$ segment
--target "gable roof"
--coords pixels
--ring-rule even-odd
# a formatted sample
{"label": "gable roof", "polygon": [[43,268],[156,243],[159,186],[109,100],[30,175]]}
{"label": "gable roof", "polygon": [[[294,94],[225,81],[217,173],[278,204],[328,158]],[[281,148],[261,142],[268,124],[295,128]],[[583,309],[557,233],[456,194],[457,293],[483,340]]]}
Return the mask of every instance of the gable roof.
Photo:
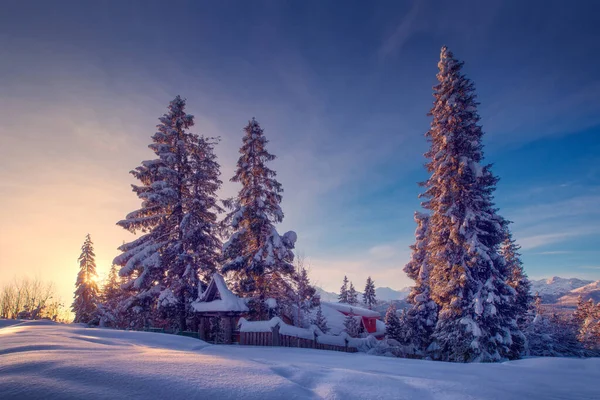
{"label": "gable roof", "polygon": [[223,277],[219,273],[214,273],[210,282],[206,290],[199,296],[198,300],[192,303],[193,310],[197,312],[224,312],[228,311],[237,312],[245,312],[249,311],[247,306],[245,300],[237,296],[229,290]]}

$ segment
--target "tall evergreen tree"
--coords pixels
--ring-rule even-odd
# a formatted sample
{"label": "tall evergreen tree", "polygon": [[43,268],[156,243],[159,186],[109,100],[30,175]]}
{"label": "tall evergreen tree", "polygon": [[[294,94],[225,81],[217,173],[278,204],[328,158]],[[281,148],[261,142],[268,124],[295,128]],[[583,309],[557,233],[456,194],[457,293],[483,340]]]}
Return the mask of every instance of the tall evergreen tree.
{"label": "tall evergreen tree", "polygon": [[404,271],[410,279],[414,279],[415,283],[406,299],[411,306],[405,316],[402,326],[402,336],[405,340],[402,344],[409,345],[422,354],[431,343],[431,338],[437,319],[438,305],[431,299],[430,277],[431,267],[428,256],[429,226],[429,216],[423,213],[416,212],[414,218],[417,224],[415,235],[415,243],[410,246],[412,252],[410,261],[404,266]]}
{"label": "tall evergreen tree", "polygon": [[591,298],[585,303],[580,295],[577,308],[573,315],[578,329],[577,338],[582,345],[587,349],[600,349],[600,303],[595,305]]}
{"label": "tall evergreen tree", "polygon": [[350,287],[348,291],[348,299],[347,301],[349,305],[355,306],[359,304],[358,297],[358,292],[356,291],[352,282],[350,282]]}
{"label": "tall evergreen tree", "polygon": [[307,269],[302,264],[297,270],[294,276],[296,282],[295,289],[294,304],[297,310],[297,325],[303,327],[309,324],[308,317],[311,309],[317,305],[320,305],[320,297],[316,294],[316,290],[310,283]]}
{"label": "tall evergreen tree", "polygon": [[363,303],[369,308],[367,309],[372,309],[373,306],[377,304],[374,281],[372,280],[370,276],[367,279],[363,295]]}
{"label": "tall evergreen tree", "polygon": [[573,317],[574,321],[577,325],[581,325],[584,320],[586,319],[589,314],[591,310],[590,307],[591,303],[583,301],[583,296],[579,295],[577,307],[573,313]]}
{"label": "tall evergreen tree", "polygon": [[99,291],[97,283],[97,276],[93,243],[89,234],[87,234],[83,245],[81,254],[78,259],[80,267],[77,277],[76,283],[76,287],[72,309],[75,314],[74,322],[89,323],[95,323],[97,318],[97,313],[99,301]]}
{"label": "tall evergreen tree", "polygon": [[116,297],[117,293],[119,292],[120,286],[120,279],[118,273],[117,266],[113,264],[110,269],[107,279],[103,286],[102,291],[102,299],[103,303],[105,303]]}
{"label": "tall evergreen tree", "polygon": [[344,276],[343,283],[343,284],[340,289],[340,293],[338,297],[338,302],[341,303],[348,303],[348,284],[349,282],[347,276]]}
{"label": "tall evergreen tree", "polygon": [[219,168],[214,151],[215,140],[199,136],[188,131],[194,124],[194,117],[185,112],[185,100],[178,96],[169,103],[168,112],[161,117],[149,148],[154,151],[158,158],[144,162],[130,173],[140,181],[142,185],[132,185],[133,190],[142,201],[142,206],[117,224],[133,233],[142,232],[142,236],[119,247],[122,252],[113,262],[121,267],[119,274],[130,278],[123,288],[134,293],[127,301],[127,307],[146,313],[157,308],[182,330],[186,330],[186,320],[191,301],[197,297],[199,279],[208,280],[208,276],[216,270],[221,243],[218,237],[217,215],[221,210],[217,203],[216,193],[221,185]]}
{"label": "tall evergreen tree", "polygon": [[460,72],[464,64],[456,60],[448,48],[442,47],[437,77],[439,84],[434,87],[434,105],[429,114],[434,117],[427,135],[430,145],[427,167],[430,177],[423,185],[426,189],[423,206],[430,211],[427,249],[429,254],[431,297],[439,306],[438,320],[433,335],[442,360],[459,362],[500,360],[509,357],[513,334],[517,331],[514,309],[514,291],[507,284],[506,266],[498,250],[504,238],[505,220],[498,215],[493,203],[493,194],[498,179],[492,174],[490,165],[482,165],[483,159],[482,130],[480,126],[474,84]]}
{"label": "tall evergreen tree", "polygon": [[533,296],[533,307],[534,315],[538,315],[542,314],[542,300],[540,295],[539,292],[536,291],[534,295]]}
{"label": "tall evergreen tree", "polygon": [[506,229],[505,238],[501,247],[501,253],[505,261],[507,272],[507,284],[515,290],[515,306],[518,325],[522,325],[531,306],[533,299],[531,292],[531,284],[527,276],[524,271],[519,251],[521,247],[516,242],[512,237],[510,230]]}
{"label": "tall evergreen tree", "polygon": [[402,333],[402,329],[395,305],[392,303],[388,308],[385,317],[386,330],[386,334],[388,338],[393,339],[399,341],[401,340]]}
{"label": "tall evergreen tree", "polygon": [[107,279],[103,286],[101,299],[102,303],[100,319],[100,326],[123,327],[122,314],[120,311],[120,304],[126,295],[126,294],[121,288],[122,278],[119,277],[117,266],[113,264],[110,269]]}
{"label": "tall evergreen tree", "polygon": [[283,189],[280,183],[275,179],[276,172],[267,167],[267,163],[276,158],[266,150],[267,140],[258,122],[253,118],[244,129],[245,133],[235,174],[230,181],[240,183],[242,187],[236,198],[224,202],[230,212],[225,220],[231,234],[228,241],[223,246],[223,261],[222,272],[229,275],[234,284],[233,289],[240,295],[254,298],[253,305],[259,319],[266,316],[264,302],[268,295],[269,282],[275,276],[292,279],[294,272],[294,255],[292,251],[297,237],[295,232],[290,231],[280,236],[274,225],[283,221],[284,215],[280,206]]}

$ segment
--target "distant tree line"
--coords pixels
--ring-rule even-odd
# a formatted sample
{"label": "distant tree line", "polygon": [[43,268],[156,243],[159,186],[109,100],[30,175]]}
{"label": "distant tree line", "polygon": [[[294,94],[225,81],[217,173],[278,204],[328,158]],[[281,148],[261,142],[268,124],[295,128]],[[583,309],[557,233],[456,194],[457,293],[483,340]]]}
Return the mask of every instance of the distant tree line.
{"label": "distant tree line", "polygon": [[70,321],[70,314],[60,299],[57,298],[54,284],[42,281],[38,278],[23,278],[16,279],[4,285],[0,289],[0,318],[11,319],[48,319],[59,322],[66,322]]}

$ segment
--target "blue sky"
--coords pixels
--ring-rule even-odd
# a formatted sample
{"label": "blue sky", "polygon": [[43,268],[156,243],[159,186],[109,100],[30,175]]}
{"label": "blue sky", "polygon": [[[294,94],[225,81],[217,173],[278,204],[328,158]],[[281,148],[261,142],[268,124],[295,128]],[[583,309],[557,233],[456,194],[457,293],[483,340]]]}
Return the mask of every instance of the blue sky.
{"label": "blue sky", "polygon": [[[126,233],[113,224],[139,205],[129,188],[128,171],[152,155],[146,147],[158,118],[176,93],[188,99],[188,110],[196,116],[196,132],[222,137],[218,151],[225,181],[232,175],[244,124],[253,116],[259,120],[278,159],[273,164],[285,189],[283,206],[286,218],[280,229],[299,232],[298,250],[310,261],[313,280],[327,289],[337,289],[344,273],[360,287],[370,274],[379,286],[398,288],[411,284],[402,272],[414,231],[413,213],[419,206],[417,182],[424,179],[425,138],[440,47],[445,44],[465,63],[464,71],[477,84],[487,157],[501,179],[495,196],[501,214],[514,222],[514,236],[523,246],[524,266],[531,277],[573,276],[600,280],[600,78],[597,73],[600,51],[599,2],[493,1],[481,2],[401,1],[143,2],[5,2],[0,17],[0,88],[0,132],[3,144],[0,148],[0,215],[5,225],[0,235],[0,281],[26,272],[65,282],[63,292],[71,291],[79,248],[88,230],[95,239],[101,273],[105,273]],[[237,187],[227,182],[222,196],[234,194]]]}

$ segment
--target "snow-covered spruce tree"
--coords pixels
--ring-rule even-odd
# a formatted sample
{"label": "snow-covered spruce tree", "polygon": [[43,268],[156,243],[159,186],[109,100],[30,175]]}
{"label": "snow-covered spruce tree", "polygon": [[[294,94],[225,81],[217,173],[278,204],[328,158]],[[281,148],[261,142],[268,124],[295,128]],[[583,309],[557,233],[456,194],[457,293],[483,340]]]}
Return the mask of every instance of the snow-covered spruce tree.
{"label": "snow-covered spruce tree", "polygon": [[416,212],[414,218],[417,224],[415,235],[415,243],[409,247],[412,251],[410,261],[404,266],[404,271],[410,279],[414,279],[415,283],[406,299],[411,306],[405,316],[402,326],[402,344],[410,346],[423,355],[431,343],[431,338],[437,319],[437,304],[431,299],[430,276],[431,265],[428,260],[428,251],[427,246],[429,239],[428,223],[430,218],[424,213]]}
{"label": "snow-covered spruce tree", "polygon": [[498,179],[490,171],[491,165],[482,165],[483,159],[482,130],[480,126],[474,84],[461,73],[463,63],[456,60],[448,48],[442,47],[437,77],[439,84],[434,87],[434,105],[429,114],[434,117],[427,135],[430,145],[427,167],[430,177],[423,185],[425,189],[423,206],[430,211],[427,248],[429,256],[431,297],[439,306],[438,320],[432,336],[439,348],[439,358],[446,361],[465,362],[477,361],[484,362],[503,360],[511,356],[512,336],[518,331],[514,309],[514,291],[507,283],[506,265],[498,250],[504,238],[505,220],[498,215],[493,203],[493,194]]}
{"label": "snow-covered spruce tree", "polygon": [[395,305],[392,303],[388,308],[385,317],[386,331],[387,338],[396,340],[400,342],[401,340],[402,329]]}
{"label": "snow-covered spruce tree", "polygon": [[516,294],[515,303],[517,321],[520,326],[524,322],[526,315],[530,309],[534,298],[531,294],[531,284],[527,276],[524,271],[521,259],[521,254],[519,253],[520,247],[512,237],[511,232],[507,229],[505,233],[505,238],[501,247],[501,253],[505,261],[508,278],[507,284],[515,290]]}
{"label": "snow-covered spruce tree", "polygon": [[327,333],[329,331],[329,327],[327,325],[327,321],[324,315],[323,314],[321,305],[319,305],[314,319],[312,320],[312,324],[318,327],[323,333]]}
{"label": "snow-covered spruce tree", "polygon": [[145,161],[130,173],[142,183],[131,187],[142,201],[142,206],[117,224],[133,233],[142,232],[142,236],[119,247],[122,252],[113,262],[121,267],[119,274],[130,278],[123,288],[134,292],[124,305],[140,314],[147,315],[156,308],[163,317],[169,319],[181,330],[185,330],[191,301],[197,297],[199,279],[207,281],[210,274],[216,270],[221,243],[217,235],[217,215],[221,210],[217,203],[216,193],[221,184],[219,167],[214,152],[215,140],[190,133],[188,129],[194,125],[194,117],[185,112],[185,100],[178,96],[169,104],[168,112],[159,118],[158,130],[152,137],[152,143],[148,146],[157,155],[156,159]]}
{"label": "snow-covered spruce tree", "polygon": [[117,327],[117,316],[119,303],[121,299],[120,295],[122,292],[120,286],[117,266],[113,264],[110,269],[109,274],[103,285],[101,295],[101,306],[99,307],[100,319],[100,326]]}
{"label": "snow-covered spruce tree", "polygon": [[[296,233],[290,230],[281,237],[274,226],[282,221],[284,216],[280,206],[283,189],[280,183],[275,179],[277,172],[267,167],[267,163],[276,158],[266,150],[267,140],[258,122],[253,118],[244,129],[245,132],[236,171],[231,181],[240,183],[242,187],[236,198],[223,202],[230,211],[224,221],[231,236],[223,246],[223,260],[222,272],[229,275],[235,292],[241,296],[254,298],[250,304],[255,318],[262,319],[267,316],[265,300],[270,297],[278,296],[277,291],[271,296],[269,295],[270,281],[275,277],[285,280],[292,279],[295,272],[293,263],[294,257],[293,250],[297,238]],[[275,298],[279,303],[288,301],[287,296],[283,298]]]}
{"label": "snow-covered spruce tree", "polygon": [[370,276],[367,279],[363,295],[363,303],[369,308],[367,309],[372,309],[373,306],[377,304],[374,281],[372,280]]}
{"label": "snow-covered spruce tree", "polygon": [[600,349],[600,303],[595,305],[592,299],[590,299],[585,303],[581,297],[579,299],[578,306],[574,314],[574,319],[578,328],[578,333],[577,338],[579,341],[586,349],[591,350]]}
{"label": "snow-covered spruce tree", "polygon": [[358,321],[356,316],[351,315],[352,313],[352,308],[351,311],[349,315],[348,314],[344,320],[344,322],[345,332],[351,337],[355,338],[359,336],[360,334],[361,327],[359,322]]}
{"label": "snow-covered spruce tree", "polygon": [[583,296],[579,295],[578,300],[577,307],[573,313],[573,319],[576,324],[581,325],[581,324],[587,317],[590,311],[590,304],[594,305],[593,304],[593,303],[586,302],[583,300]]}
{"label": "snow-covered spruce tree", "polygon": [[123,303],[132,295],[131,291],[124,290],[121,286],[129,280],[125,277],[120,277],[118,272],[120,268],[113,264],[110,270],[106,281],[103,286],[101,299],[102,301],[100,312],[100,325],[104,326],[120,328],[127,328],[130,322],[128,317],[132,310],[123,309]]}
{"label": "snow-covered spruce tree", "polygon": [[358,296],[358,292],[356,291],[352,282],[350,282],[350,287],[348,291],[348,298],[347,303],[353,306],[355,306],[359,304]]}
{"label": "snow-covered spruce tree", "polygon": [[310,324],[309,314],[311,309],[320,305],[320,298],[317,294],[315,289],[310,283],[308,272],[302,263],[297,262],[295,272],[290,275],[285,275],[278,272],[272,273],[266,283],[265,295],[267,299],[273,299],[269,308],[269,317],[276,316],[285,316],[291,319],[295,326],[307,328]]}
{"label": "snow-covered spruce tree", "polygon": [[97,323],[97,317],[98,305],[100,301],[99,296],[99,291],[97,283],[97,276],[93,243],[89,234],[87,234],[79,258],[80,269],[77,276],[76,285],[76,289],[74,293],[74,299],[71,310],[75,313],[74,322],[79,323]]}
{"label": "snow-covered spruce tree", "polygon": [[527,317],[532,304],[533,298],[531,294],[531,285],[524,271],[519,251],[520,247],[513,238],[510,230],[506,226],[505,237],[501,247],[501,254],[504,259],[506,265],[507,283],[515,292],[514,302],[513,304],[517,325],[519,329],[512,333],[512,339],[511,352],[513,353],[511,358],[516,358],[525,350],[526,340],[524,333],[522,332],[525,328]]}
{"label": "snow-covered spruce tree", "polygon": [[316,293],[316,289],[311,285],[307,270],[302,264],[298,266],[295,275],[296,286],[294,299],[295,301],[295,307],[297,311],[297,326],[308,327],[309,323],[308,317],[310,310],[316,306],[320,306],[320,298]]}
{"label": "snow-covered spruce tree", "polygon": [[348,280],[347,276],[344,276],[343,283],[343,284],[340,289],[340,293],[338,296],[338,302],[341,303],[348,303]]}
{"label": "snow-covered spruce tree", "polygon": [[538,291],[536,291],[533,296],[533,303],[532,307],[534,316],[535,318],[535,315],[540,315],[542,312],[542,300],[540,295]]}
{"label": "snow-covered spruce tree", "polygon": [[120,279],[118,273],[117,266],[113,264],[111,267],[107,278],[103,285],[101,298],[103,303],[107,303],[112,301],[117,296],[120,291]]}

